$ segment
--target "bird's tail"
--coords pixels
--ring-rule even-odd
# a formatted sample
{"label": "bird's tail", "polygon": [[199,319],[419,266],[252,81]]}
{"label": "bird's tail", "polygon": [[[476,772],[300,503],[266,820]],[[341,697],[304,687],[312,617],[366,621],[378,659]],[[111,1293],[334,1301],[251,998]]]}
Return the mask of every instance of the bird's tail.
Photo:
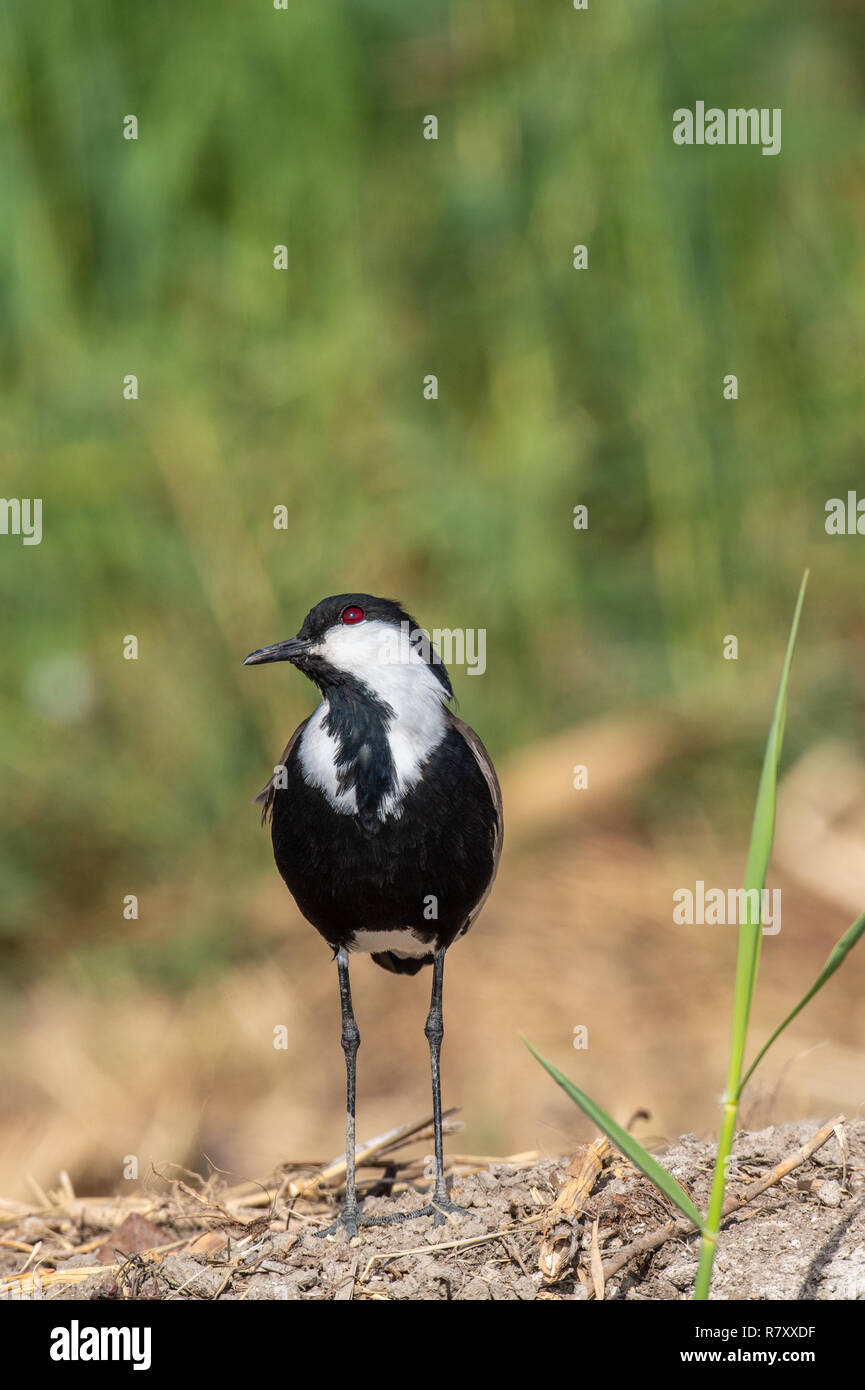
{"label": "bird's tail", "polygon": [[434,958],[433,953],[423,957],[401,957],[391,951],[377,953],[373,953],[371,959],[382,968],[390,972],[399,974],[416,975],[424,966],[433,964]]}

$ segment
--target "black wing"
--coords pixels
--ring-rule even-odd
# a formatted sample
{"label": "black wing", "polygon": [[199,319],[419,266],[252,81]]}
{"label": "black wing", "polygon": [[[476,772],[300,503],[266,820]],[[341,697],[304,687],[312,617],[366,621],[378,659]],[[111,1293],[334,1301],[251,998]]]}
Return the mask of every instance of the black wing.
{"label": "black wing", "polygon": [[492,762],[480,738],[470,726],[449,711],[448,718],[453,728],[463,739],[470,750],[488,786],[494,813],[492,856],[492,871],[484,892],[470,913],[460,934],[464,935],[469,929],[485,904],[490,892],[497,873],[503,844],[503,806],[500,785]]}
{"label": "black wing", "polygon": [[[274,780],[277,774],[276,769],[269,782],[253,800],[253,804],[258,804],[262,805],[261,820],[263,826],[272,816],[276,790]],[[309,721],[310,716],[301,723],[292,735],[282,755],[278,767],[284,767],[296,743]]]}

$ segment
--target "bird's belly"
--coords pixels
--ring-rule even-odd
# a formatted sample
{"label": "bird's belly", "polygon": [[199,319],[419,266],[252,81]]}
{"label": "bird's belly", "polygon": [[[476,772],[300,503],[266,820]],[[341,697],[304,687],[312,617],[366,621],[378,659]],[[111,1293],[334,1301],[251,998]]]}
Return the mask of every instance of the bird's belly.
{"label": "bird's belly", "polygon": [[429,939],[425,940],[417,933],[410,928],[386,931],[362,930],[354,931],[348,941],[348,949],[352,952],[374,953],[391,952],[401,958],[420,958],[428,956],[435,945]]}
{"label": "bird's belly", "polygon": [[323,792],[307,783],[297,760],[292,757],[286,768],[286,786],[277,790],[273,801],[272,832],[276,865],[303,914],[332,946],[372,952],[403,952],[417,958],[450,944],[485,891],[492,873],[492,808],[487,787],[469,754],[469,763],[457,763],[452,755],[432,760],[427,776],[407,796],[402,815],[377,822],[374,829],[365,827],[357,816],[336,813]]}

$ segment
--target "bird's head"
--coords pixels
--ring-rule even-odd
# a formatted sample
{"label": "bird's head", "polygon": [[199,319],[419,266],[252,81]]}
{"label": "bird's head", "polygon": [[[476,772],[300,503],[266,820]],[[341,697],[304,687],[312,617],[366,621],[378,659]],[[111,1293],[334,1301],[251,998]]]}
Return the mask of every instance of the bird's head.
{"label": "bird's head", "polygon": [[419,689],[422,683],[428,692],[444,702],[453,696],[450,678],[428,636],[398,602],[360,593],[350,593],[325,598],[309,611],[297,636],[253,652],[245,659],[244,666],[283,661],[291,662],[325,693],[343,685],[393,705],[395,695],[408,686]]}

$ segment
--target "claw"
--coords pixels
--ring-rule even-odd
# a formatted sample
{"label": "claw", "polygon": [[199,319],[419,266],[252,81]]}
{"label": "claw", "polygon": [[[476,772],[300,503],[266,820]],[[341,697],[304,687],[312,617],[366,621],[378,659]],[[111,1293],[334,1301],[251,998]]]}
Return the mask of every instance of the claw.
{"label": "claw", "polygon": [[322,1238],[334,1234],[340,1229],[345,1230],[349,1241],[358,1237],[358,1225],[359,1211],[358,1207],[350,1208],[346,1207],[334,1223],[323,1229],[314,1233],[314,1238]]}
{"label": "claw", "polygon": [[432,1207],[435,1212],[434,1229],[446,1223],[448,1216],[454,1215],[462,1217],[469,1217],[470,1213],[455,1203],[448,1195],[442,1198],[433,1198]]}

